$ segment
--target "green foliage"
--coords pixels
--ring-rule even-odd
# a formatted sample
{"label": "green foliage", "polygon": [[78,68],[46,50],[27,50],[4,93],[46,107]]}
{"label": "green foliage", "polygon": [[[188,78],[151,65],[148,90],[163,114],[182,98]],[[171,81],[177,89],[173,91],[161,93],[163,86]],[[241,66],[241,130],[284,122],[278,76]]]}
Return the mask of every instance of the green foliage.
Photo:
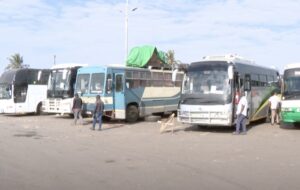
{"label": "green foliage", "polygon": [[29,65],[23,64],[23,57],[18,53],[15,54],[8,58],[9,62],[9,63],[6,67],[5,69],[8,70],[14,69],[25,68],[29,68]]}

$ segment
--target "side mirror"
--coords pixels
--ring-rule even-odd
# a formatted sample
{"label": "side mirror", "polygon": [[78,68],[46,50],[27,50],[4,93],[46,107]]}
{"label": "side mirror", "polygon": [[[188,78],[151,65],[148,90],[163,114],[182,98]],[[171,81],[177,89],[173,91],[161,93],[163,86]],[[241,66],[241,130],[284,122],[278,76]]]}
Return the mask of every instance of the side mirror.
{"label": "side mirror", "polygon": [[112,89],[112,79],[107,79],[107,91],[111,91]]}
{"label": "side mirror", "polygon": [[67,74],[68,70],[63,70],[63,76],[62,77],[64,81],[67,77]]}
{"label": "side mirror", "polygon": [[233,67],[232,65],[229,65],[228,70],[228,77],[231,81],[232,80],[234,76],[234,72]]}
{"label": "side mirror", "polygon": [[250,75],[245,75],[245,79],[244,90],[247,91],[251,91],[251,80]]}
{"label": "side mirror", "polygon": [[42,71],[40,70],[38,73],[38,80],[37,78],[38,82],[41,78]]}
{"label": "side mirror", "polygon": [[177,75],[178,69],[174,69],[176,70],[173,70],[172,75],[172,81],[175,82],[176,81],[176,77]]}

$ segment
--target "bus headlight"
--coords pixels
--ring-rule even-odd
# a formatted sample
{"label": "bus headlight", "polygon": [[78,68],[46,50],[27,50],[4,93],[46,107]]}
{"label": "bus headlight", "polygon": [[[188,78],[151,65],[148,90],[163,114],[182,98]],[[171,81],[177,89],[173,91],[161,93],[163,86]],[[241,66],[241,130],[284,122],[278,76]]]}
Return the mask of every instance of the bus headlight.
{"label": "bus headlight", "polygon": [[187,111],[181,111],[179,112],[181,116],[188,117],[189,116],[189,112]]}
{"label": "bus headlight", "polygon": [[280,108],[283,110],[281,111],[288,112],[292,112],[294,110],[292,108],[286,107],[284,108]]}

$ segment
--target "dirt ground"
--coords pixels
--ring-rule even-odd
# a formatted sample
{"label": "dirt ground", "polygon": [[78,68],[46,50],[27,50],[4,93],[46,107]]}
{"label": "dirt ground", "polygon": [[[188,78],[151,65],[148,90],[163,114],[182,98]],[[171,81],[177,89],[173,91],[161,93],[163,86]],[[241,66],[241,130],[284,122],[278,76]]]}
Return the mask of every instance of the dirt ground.
{"label": "dirt ground", "polygon": [[214,189],[226,189],[230,190],[241,189],[289,189],[300,189],[300,150],[300,128],[291,126],[273,126],[269,124],[259,123],[249,127],[248,135],[232,136],[233,129],[219,127],[199,128],[195,126],[183,125],[175,121],[175,132],[159,133],[160,124],[154,121],[148,120],[130,124],[121,121],[105,122],[102,131],[91,131],[91,119],[85,117],[85,125],[72,126],[72,119],[67,117],[58,117],[54,115],[30,116],[6,116],[0,115],[0,190],[44,190],[62,189],[66,190],[89,189],[98,189],[108,190],[113,189],[132,190],[147,189],[151,190]]}

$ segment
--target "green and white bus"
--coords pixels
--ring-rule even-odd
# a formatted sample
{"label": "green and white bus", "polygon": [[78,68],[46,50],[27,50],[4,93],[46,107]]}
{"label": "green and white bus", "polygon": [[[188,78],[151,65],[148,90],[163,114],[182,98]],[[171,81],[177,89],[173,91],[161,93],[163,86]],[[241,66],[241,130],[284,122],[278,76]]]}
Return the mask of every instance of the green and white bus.
{"label": "green and white bus", "polygon": [[268,118],[269,112],[268,100],[274,90],[280,90],[278,83],[280,78],[279,73],[276,69],[258,65],[252,61],[233,55],[226,55],[224,56],[206,56],[202,61],[191,63],[187,70],[183,83],[181,99],[178,108],[178,120],[183,123],[210,126],[232,126],[235,122],[235,114],[240,96],[238,92],[245,91],[249,105],[248,115],[249,119],[248,122]]}
{"label": "green and white bus", "polygon": [[281,118],[282,122],[287,123],[293,123],[300,122],[300,63],[296,63],[292,64],[288,64],[284,69],[283,78],[282,92],[281,109]]}

